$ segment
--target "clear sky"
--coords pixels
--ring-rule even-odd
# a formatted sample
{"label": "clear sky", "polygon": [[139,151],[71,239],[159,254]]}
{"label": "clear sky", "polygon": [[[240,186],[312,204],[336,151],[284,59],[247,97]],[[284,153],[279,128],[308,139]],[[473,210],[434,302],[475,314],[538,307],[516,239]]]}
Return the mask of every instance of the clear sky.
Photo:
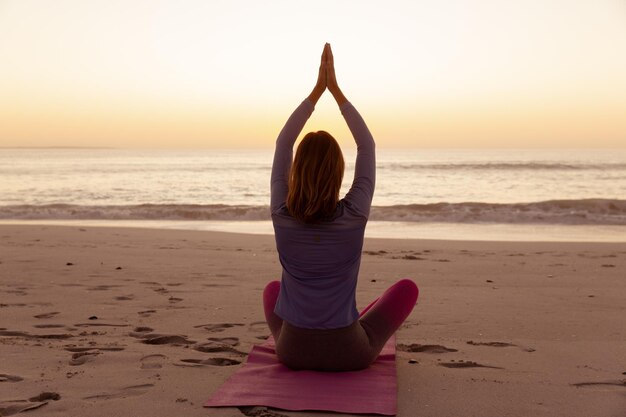
{"label": "clear sky", "polygon": [[[288,115],[313,88],[324,42],[332,43],[339,85],[364,117],[380,147],[472,148],[575,147],[626,147],[626,2],[622,0],[556,0],[344,1],[132,0],[0,0],[0,146],[100,146],[157,148],[270,148]],[[331,96],[326,92],[305,130],[328,130],[344,144],[352,141]]]}

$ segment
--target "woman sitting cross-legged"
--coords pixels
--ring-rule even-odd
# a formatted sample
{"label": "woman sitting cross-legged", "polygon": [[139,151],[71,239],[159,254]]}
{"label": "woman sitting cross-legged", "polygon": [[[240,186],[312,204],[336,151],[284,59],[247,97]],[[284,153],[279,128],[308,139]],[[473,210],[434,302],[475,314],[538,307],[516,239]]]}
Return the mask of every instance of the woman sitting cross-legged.
{"label": "woman sitting cross-legged", "polygon": [[[331,47],[326,43],[322,56],[317,82],[312,92],[293,113],[278,136],[271,175],[271,214],[282,271],[282,281],[272,281],[265,288],[263,298],[266,319],[276,343],[276,352],[280,361],[290,368],[329,371],[349,371],[367,368],[377,357],[385,344],[412,311],[418,296],[418,288],[412,280],[404,279],[391,286],[359,315],[355,295],[365,230],[375,186],[375,142],[364,121],[353,105],[347,100],[337,84]],[[305,135],[293,159],[293,145],[326,88],[333,95],[357,145],[354,180],[348,193],[341,200],[339,194],[344,172],[344,161],[338,142],[326,131],[311,132]]]}

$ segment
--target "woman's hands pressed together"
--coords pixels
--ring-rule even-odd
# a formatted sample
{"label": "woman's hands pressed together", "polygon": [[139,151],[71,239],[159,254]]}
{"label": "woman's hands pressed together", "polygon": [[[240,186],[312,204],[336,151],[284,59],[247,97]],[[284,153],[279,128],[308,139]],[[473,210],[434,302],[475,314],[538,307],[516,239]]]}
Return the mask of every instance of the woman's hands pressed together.
{"label": "woman's hands pressed together", "polygon": [[315,86],[308,98],[314,103],[315,105],[325,90],[328,89],[335,99],[339,106],[348,101],[339,88],[336,78],[334,66],[334,59],[330,44],[326,43],[321,57],[321,61],[318,73],[318,78]]}
{"label": "woman's hands pressed together", "polygon": [[329,91],[335,99],[338,105],[342,105],[344,103],[348,101],[346,97],[343,94],[338,85],[335,73],[334,63],[334,59],[331,48],[330,44],[326,43],[327,52],[325,65],[326,69],[326,79],[327,87]]}
{"label": "woman's hands pressed together", "polygon": [[327,57],[330,44],[326,43],[321,57],[321,61],[319,69],[317,81],[315,86],[308,98],[314,103],[315,105],[327,87],[327,82],[326,67]]}

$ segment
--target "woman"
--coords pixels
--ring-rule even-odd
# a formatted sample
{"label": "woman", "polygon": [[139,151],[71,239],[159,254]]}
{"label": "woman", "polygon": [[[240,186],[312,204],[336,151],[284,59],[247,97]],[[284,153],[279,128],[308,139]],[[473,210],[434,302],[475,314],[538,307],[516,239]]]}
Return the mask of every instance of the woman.
{"label": "woman", "polygon": [[[346,371],[364,369],[374,361],[391,335],[396,331],[414,307],[418,294],[417,286],[410,280],[402,280],[391,287],[359,315],[356,306],[355,294],[364,236],[375,185],[375,146],[373,138],[360,115],[344,95],[337,84],[330,44],[325,44],[317,81],[312,92],[293,113],[278,136],[271,175],[271,212],[279,258],[283,269],[281,281],[270,282],[265,289],[263,297],[265,313],[269,328],[276,342],[276,350],[279,360],[290,368],[329,371]],[[327,88],[336,100],[357,144],[355,174],[352,187],[342,200],[339,195],[344,169],[344,162],[340,147],[331,135],[323,131],[307,133],[299,145],[292,165],[293,145],[321,95]]]}

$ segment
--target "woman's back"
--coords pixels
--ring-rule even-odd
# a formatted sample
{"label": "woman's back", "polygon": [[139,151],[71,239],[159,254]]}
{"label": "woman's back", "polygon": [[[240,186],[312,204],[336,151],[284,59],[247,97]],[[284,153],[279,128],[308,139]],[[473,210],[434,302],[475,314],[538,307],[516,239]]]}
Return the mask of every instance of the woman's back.
{"label": "woman's back", "polygon": [[[282,216],[279,212],[273,216],[276,243],[280,262],[283,268],[281,294],[276,305],[276,313],[295,326],[306,328],[336,328],[348,326],[358,318],[354,294],[358,277],[365,225],[364,219],[341,215],[332,222],[304,226],[287,214]],[[345,213],[342,202],[337,210]]]}
{"label": "woman's back", "polygon": [[305,100],[294,112],[282,130],[277,140],[271,183],[271,208],[277,248],[283,269],[280,292],[275,311],[281,318],[298,327],[324,329],[345,327],[351,324],[358,318],[355,297],[365,227],[369,213],[375,185],[375,146],[373,138],[361,116],[349,102],[343,103],[340,108],[357,144],[357,156],[354,179],[350,191],[337,205],[334,215],[322,222],[307,224],[293,217],[287,208],[288,176],[295,141],[314,108],[310,100]]}

